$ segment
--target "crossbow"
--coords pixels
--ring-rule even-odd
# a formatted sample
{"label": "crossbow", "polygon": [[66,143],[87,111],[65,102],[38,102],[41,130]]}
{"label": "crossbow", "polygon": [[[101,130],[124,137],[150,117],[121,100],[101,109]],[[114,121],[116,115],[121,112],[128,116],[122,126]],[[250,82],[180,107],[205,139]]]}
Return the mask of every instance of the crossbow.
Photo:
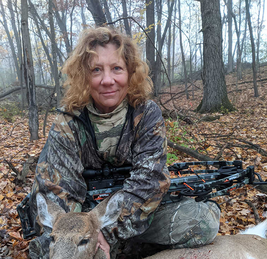
{"label": "crossbow", "polygon": [[[254,166],[249,166],[243,170],[242,161],[237,160],[235,161],[206,161],[188,162],[176,163],[168,167],[171,179],[171,184],[169,190],[162,200],[162,204],[167,203],[176,202],[180,200],[182,196],[189,196],[194,197],[197,202],[207,200],[218,196],[229,195],[231,191],[241,187],[247,184],[256,185],[267,184],[267,182],[264,182],[259,174],[254,171]],[[117,167],[111,167],[106,164],[100,169],[95,170],[91,169],[84,170],[83,176],[87,185],[87,195],[93,207],[111,194],[123,188],[123,181],[130,176],[131,166]],[[36,235],[31,219],[29,199],[31,194],[28,194],[22,202],[18,205],[17,210],[21,221],[24,239]]]}

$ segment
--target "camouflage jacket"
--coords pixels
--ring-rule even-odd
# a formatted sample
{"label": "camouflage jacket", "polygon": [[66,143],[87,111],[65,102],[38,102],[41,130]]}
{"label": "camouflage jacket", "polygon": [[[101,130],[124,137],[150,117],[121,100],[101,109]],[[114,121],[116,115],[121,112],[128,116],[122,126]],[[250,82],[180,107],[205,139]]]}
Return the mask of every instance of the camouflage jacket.
{"label": "camouflage jacket", "polygon": [[[130,106],[126,115],[126,119],[116,151],[115,157],[114,166],[132,165],[132,169],[130,173],[130,177],[125,180],[123,186],[124,200],[122,212],[118,221],[102,230],[107,240],[111,245],[117,242],[118,238],[124,240],[142,233],[148,228],[153,218],[153,213],[160,203],[170,184],[169,174],[166,165],[166,159],[167,145],[164,122],[160,108],[152,101],[148,101],[144,104],[139,106],[135,109]],[[75,111],[75,114],[68,114],[63,111],[59,114],[51,127],[47,141],[39,159],[36,170],[35,181],[33,185],[31,199],[33,215],[37,215],[35,196],[37,192],[43,193],[46,197],[60,205],[66,212],[73,211],[81,211],[81,205],[85,200],[87,189],[82,173],[85,168],[100,169],[106,161],[97,148],[94,131],[89,118],[86,106],[82,111]]]}

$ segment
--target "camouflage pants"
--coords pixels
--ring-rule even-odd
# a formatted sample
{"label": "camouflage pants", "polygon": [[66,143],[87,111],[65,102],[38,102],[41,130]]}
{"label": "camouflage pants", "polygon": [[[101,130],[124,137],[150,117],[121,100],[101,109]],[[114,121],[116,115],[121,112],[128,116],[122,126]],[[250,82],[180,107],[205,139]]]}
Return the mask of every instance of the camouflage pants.
{"label": "camouflage pants", "polygon": [[156,213],[149,229],[144,233],[135,239],[139,241],[149,243],[154,243],[164,245],[171,245],[175,248],[183,248],[196,247],[211,243],[218,233],[220,220],[220,208],[213,202],[195,202],[194,199],[185,197],[180,202],[161,205],[159,209]]}
{"label": "camouflage pants", "polygon": [[[195,202],[193,198],[184,197],[182,200],[176,203],[171,203],[160,206],[156,213],[149,229],[141,235],[133,238],[131,242],[142,243],[147,243],[161,245],[163,246],[157,246],[163,250],[167,248],[170,249],[199,247],[211,243],[218,233],[220,220],[220,210],[217,204],[211,201],[205,202]],[[115,254],[111,252],[111,258],[116,258]]]}

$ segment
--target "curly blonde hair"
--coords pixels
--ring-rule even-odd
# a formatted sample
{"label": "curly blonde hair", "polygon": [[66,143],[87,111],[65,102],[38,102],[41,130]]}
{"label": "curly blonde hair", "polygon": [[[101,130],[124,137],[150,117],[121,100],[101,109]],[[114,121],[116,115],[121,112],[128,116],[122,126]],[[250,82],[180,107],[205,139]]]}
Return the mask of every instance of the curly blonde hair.
{"label": "curly blonde hair", "polygon": [[128,90],[127,95],[128,101],[131,106],[136,107],[137,105],[146,101],[152,91],[153,84],[151,79],[149,76],[149,67],[145,62],[141,60],[137,45],[128,37],[106,27],[100,27],[95,29],[91,28],[83,31],[76,47],[65,63],[62,70],[63,73],[67,74],[67,79],[65,82],[64,86],[67,86],[67,90],[63,98],[62,103],[65,107],[67,111],[71,112],[76,109],[81,109],[89,103],[90,97],[90,76],[91,70],[90,65],[92,60],[96,54],[95,49],[97,45],[104,46],[109,43],[113,44],[117,47],[117,51],[124,61],[126,65],[128,73]]}

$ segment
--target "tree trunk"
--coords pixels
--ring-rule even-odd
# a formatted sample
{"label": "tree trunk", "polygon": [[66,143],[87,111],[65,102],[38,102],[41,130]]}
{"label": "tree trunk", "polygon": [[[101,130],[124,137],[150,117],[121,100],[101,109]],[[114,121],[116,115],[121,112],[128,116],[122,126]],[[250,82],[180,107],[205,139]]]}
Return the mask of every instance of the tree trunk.
{"label": "tree trunk", "polygon": [[[191,78],[192,81],[192,74],[193,66],[192,62],[193,58],[192,43],[191,39],[189,37],[188,42],[189,40],[189,50],[190,54],[189,59],[189,82]],[[192,20],[191,5],[189,5],[189,15],[190,13],[189,20],[189,33],[187,34],[191,35],[192,33],[191,29],[192,27]],[[194,99],[194,87],[192,87],[192,96]]]}
{"label": "tree trunk", "polygon": [[86,0],[87,6],[87,8],[91,13],[96,24],[96,26],[103,26],[106,22],[106,20],[105,15],[101,6],[99,0]]}
{"label": "tree trunk", "polygon": [[146,0],[146,27],[149,28],[151,27],[151,29],[147,30],[146,47],[146,58],[149,64],[150,69],[152,73],[152,78],[153,80],[155,71],[152,70],[154,66],[155,60],[155,50],[153,46],[155,46],[155,28],[154,24],[155,24],[154,4],[154,0],[150,1],[151,0]]}
{"label": "tree trunk", "polygon": [[[11,35],[10,31],[8,27],[8,23],[6,18],[5,11],[3,5],[2,0],[0,0],[1,13],[2,15],[3,21],[2,25],[3,24],[6,34],[7,35],[9,44],[11,49],[13,61],[14,61],[15,68],[18,79],[20,79],[20,71],[18,62],[18,58],[16,52],[14,43],[12,38]],[[19,49],[19,46],[18,47]]]}
{"label": "tree trunk", "polygon": [[182,19],[181,15],[180,0],[178,0],[178,5],[179,21],[179,30],[180,46],[182,58],[182,64],[184,76],[185,86],[185,91],[187,99],[189,99],[188,91],[187,80],[187,71],[186,66],[184,53],[183,48],[182,31],[181,27],[182,25],[181,21]]}
{"label": "tree trunk", "polygon": [[81,13],[82,25],[83,29],[86,29],[87,28],[87,24],[86,19],[84,13],[84,7],[82,4],[81,9]]}
{"label": "tree trunk", "polygon": [[53,14],[53,5],[52,1],[54,0],[49,0],[49,21],[51,33],[51,40],[52,50],[53,66],[52,68],[56,91],[57,96],[57,108],[61,107],[60,106],[61,95],[59,82],[59,78],[57,62],[56,46],[55,32]]}
{"label": "tree trunk", "polygon": [[[124,24],[126,32],[126,34],[130,36],[131,37],[132,37],[131,32],[131,31],[128,19],[124,19]],[[128,17],[126,2],[126,0],[122,0],[123,14],[123,16],[124,18]]]}
{"label": "tree trunk", "polygon": [[231,73],[233,70],[233,62],[232,45],[232,12],[232,0],[228,0],[228,4],[227,2],[228,8],[227,16],[228,18],[228,60],[227,73]]}
{"label": "tree trunk", "polygon": [[[110,11],[106,0],[103,0],[104,8],[104,13],[107,18],[108,23],[112,23],[112,18],[111,17]],[[113,25],[112,24],[109,26],[113,27]]]}
{"label": "tree trunk", "polygon": [[175,65],[175,46],[176,46],[175,42],[176,34],[176,16],[177,4],[177,0],[175,0],[175,4],[173,24],[173,41],[172,56],[172,65],[171,80],[173,83],[174,79],[174,73],[175,69],[174,71]]}
{"label": "tree trunk", "polygon": [[76,6],[76,1],[74,0],[73,3],[73,4],[70,14],[70,48],[72,51],[73,47],[73,16],[74,10]]}
{"label": "tree trunk", "polygon": [[18,60],[16,63],[18,63],[18,68],[16,65],[16,69],[18,69],[17,73],[18,75],[19,81],[21,81],[20,75],[20,71],[19,66],[22,62],[21,60],[22,58],[22,54],[20,38],[18,32],[17,27],[15,23],[16,21],[14,13],[13,6],[11,0],[8,0],[8,6],[10,14],[11,19],[11,23],[15,38],[16,42],[17,49],[18,55],[17,54]]}
{"label": "tree trunk", "polygon": [[230,111],[234,110],[234,108],[228,99],[225,78],[223,61],[222,54],[222,30],[220,8],[220,0],[200,0],[201,6],[202,25],[203,39],[203,57],[204,61],[203,72],[203,87],[204,89],[203,98],[200,104],[197,109],[200,113],[210,113],[224,110],[225,111]]}
{"label": "tree trunk", "polygon": [[[37,47],[36,49],[35,47],[35,53],[37,61],[36,63],[40,66],[39,67],[37,71],[37,66],[35,66],[35,71],[38,77],[38,79],[37,81],[35,76],[35,82],[37,83],[38,81],[41,85],[42,83],[44,84],[46,83],[44,73],[45,72],[43,68],[42,70],[43,62],[41,53],[43,54],[41,49]],[[33,37],[35,46],[38,46],[39,35],[35,34],[34,35]]]}
{"label": "tree trunk", "polygon": [[[152,79],[155,87],[154,88],[154,92],[155,96],[157,96],[160,88],[161,86],[160,82],[161,66],[161,60],[159,54],[160,56],[162,52],[162,48],[165,40],[166,34],[170,25],[171,18],[173,10],[174,4],[174,0],[173,2],[172,0],[171,5],[168,11],[168,15],[166,24],[162,36],[160,34],[161,30],[158,30],[157,34],[158,40],[158,54],[155,61],[153,70],[154,76]],[[158,14],[162,12],[162,6],[157,10]],[[157,6],[157,8],[160,2],[160,5],[162,1],[158,1]],[[159,17],[161,18],[161,13],[160,15]],[[160,25],[159,25],[160,27],[162,26]]]}
{"label": "tree trunk", "polygon": [[[46,55],[46,56],[51,68],[51,71],[54,71],[53,64],[50,54],[50,52],[48,48],[45,43],[45,39],[44,41],[41,30],[36,16],[34,15],[36,14],[31,13],[32,15],[32,17],[36,25],[38,33],[38,36],[42,44],[43,49]],[[51,34],[49,31],[50,38],[51,40]]]}
{"label": "tree trunk", "polygon": [[[240,47],[237,60],[237,79],[240,80],[242,79],[242,55],[244,47],[244,43],[246,38],[247,24],[246,19],[247,21],[247,14],[246,16],[245,23],[244,34],[242,40],[240,44]],[[242,23],[241,20],[242,16],[241,18],[242,11],[241,13],[242,5],[242,0],[240,0],[239,7],[239,14],[240,12],[239,19],[239,41],[240,39],[242,25],[240,24]]]}
{"label": "tree trunk", "polygon": [[[40,29],[39,23],[41,26],[41,27],[46,33],[50,40],[51,42],[51,34],[46,25],[44,21],[39,15],[35,8],[35,7],[30,0],[28,0],[30,11],[31,14],[36,24],[37,27],[38,25]],[[62,57],[63,55],[60,49],[57,46],[57,50],[56,48],[58,59],[59,57],[60,64],[63,64],[63,60]],[[41,33],[39,33],[40,37],[42,37]],[[49,55],[47,55],[48,59],[50,58]],[[52,70],[52,67],[51,68]]]}
{"label": "tree trunk", "polygon": [[262,18],[260,22],[261,1],[259,2],[260,8],[259,7],[258,21],[258,25],[257,46],[257,59],[256,57],[257,63],[258,68],[260,64],[259,55],[260,45],[262,29],[263,29],[263,25],[265,13],[265,0],[263,1],[262,12]]}
{"label": "tree trunk", "polygon": [[[13,5],[11,1],[12,0],[8,0],[8,6],[10,14],[11,19],[11,23],[14,34],[16,40],[17,52],[17,58],[15,62],[19,64],[15,66],[17,71],[18,77],[21,87],[21,104],[22,110],[24,110],[26,101],[26,93],[23,89],[23,85],[22,66],[22,50],[20,37],[18,31],[16,24],[16,19],[14,14]],[[14,4],[15,8],[17,5],[17,0]]]}
{"label": "tree trunk", "polygon": [[256,63],[255,46],[253,34],[251,22],[251,19],[249,9],[249,5],[248,0],[245,0],[246,4],[246,10],[248,26],[249,26],[250,36],[252,52],[252,63],[253,77],[254,95],[256,97],[260,96],[259,95],[257,85],[257,74]]}
{"label": "tree trunk", "polygon": [[[60,7],[62,10],[62,14],[60,17],[60,12],[59,14],[57,3],[53,1],[52,4],[54,8],[54,14],[57,21],[58,25],[60,29],[61,34],[63,37],[65,45],[66,50],[68,54],[72,51],[70,42],[68,37],[67,24],[66,26],[67,21],[66,17],[66,13],[63,12],[67,12],[61,5]],[[51,36],[53,37],[52,34]]]}
{"label": "tree trunk", "polygon": [[[157,26],[157,47],[158,53],[155,57],[154,59],[155,61],[153,66],[152,67],[152,78],[154,86],[154,95],[157,96],[158,96],[159,91],[161,83],[161,66],[160,59],[158,55],[162,55],[160,47],[161,43],[161,32],[162,26],[163,25],[159,24]],[[157,16],[158,22],[161,22],[162,14],[162,0],[156,0]]]}
{"label": "tree trunk", "polygon": [[[172,26],[171,28],[171,23],[170,23],[168,31],[168,38],[167,53],[167,72],[170,78],[171,72],[171,30]],[[168,11],[170,7],[170,2],[168,0]]]}
{"label": "tree trunk", "polygon": [[22,37],[23,46],[24,68],[24,76],[27,88],[28,88],[29,100],[29,124],[30,136],[30,140],[38,140],[38,130],[39,126],[38,115],[38,109],[36,103],[36,96],[35,81],[33,63],[32,55],[30,38],[28,24],[28,5],[27,0],[21,0],[21,15]]}

